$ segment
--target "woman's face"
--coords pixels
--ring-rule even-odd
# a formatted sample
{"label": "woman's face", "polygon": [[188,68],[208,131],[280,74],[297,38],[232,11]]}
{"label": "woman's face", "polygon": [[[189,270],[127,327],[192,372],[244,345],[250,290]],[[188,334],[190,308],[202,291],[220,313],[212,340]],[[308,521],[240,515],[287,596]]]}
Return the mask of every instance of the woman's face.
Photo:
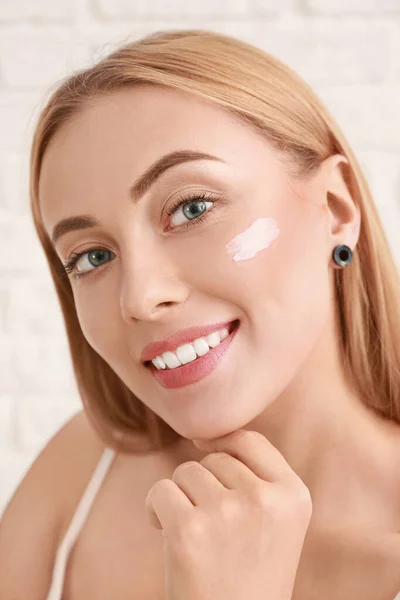
{"label": "woman's face", "polygon": [[[59,220],[78,215],[92,215],[100,224],[67,232],[54,243],[58,255],[64,264],[72,253],[83,253],[69,276],[81,328],[88,342],[140,399],[185,438],[216,437],[242,427],[262,412],[289,386],[322,333],[333,306],[331,268],[332,237],[322,169],[306,182],[298,183],[290,179],[277,154],[262,137],[228,113],[196,97],[145,85],[104,97],[62,127],[54,137],[44,157],[39,190],[43,220],[50,237]],[[149,342],[161,340],[187,327],[233,321],[239,319],[239,328],[221,361],[206,377],[181,387],[164,387],[141,360],[141,352]],[[259,219],[275,219],[279,233],[266,249],[258,249],[252,257],[235,261],[225,246]],[[191,160],[167,169],[134,203],[127,190],[154,162],[173,151],[194,151],[215,156],[220,160]],[[179,198],[188,198],[187,203],[168,215]]]}

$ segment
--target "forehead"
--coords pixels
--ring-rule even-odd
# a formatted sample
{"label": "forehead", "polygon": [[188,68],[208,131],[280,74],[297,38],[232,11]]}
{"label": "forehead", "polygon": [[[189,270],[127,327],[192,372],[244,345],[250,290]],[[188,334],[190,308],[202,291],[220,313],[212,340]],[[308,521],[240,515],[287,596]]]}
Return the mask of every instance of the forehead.
{"label": "forehead", "polygon": [[96,100],[60,127],[45,152],[39,182],[39,200],[45,226],[48,232],[56,220],[76,213],[95,212],[96,201],[103,200],[110,203],[127,195],[128,186],[147,169],[150,164],[165,154],[177,150],[196,150],[213,154],[219,157],[238,173],[250,167],[253,171],[258,167],[277,171],[278,164],[276,154],[263,138],[248,125],[232,114],[213,104],[191,94],[160,87],[142,85],[137,87],[116,92]]}

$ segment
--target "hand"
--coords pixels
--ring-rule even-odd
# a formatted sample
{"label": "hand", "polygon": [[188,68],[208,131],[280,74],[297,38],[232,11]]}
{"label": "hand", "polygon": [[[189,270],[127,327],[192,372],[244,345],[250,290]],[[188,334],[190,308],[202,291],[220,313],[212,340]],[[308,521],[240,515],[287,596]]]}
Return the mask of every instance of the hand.
{"label": "hand", "polygon": [[146,498],[145,508],[152,525],[161,530],[164,538],[164,551],[166,586],[166,600],[290,600],[305,537],[312,514],[312,502],[308,488],[291,468],[277,449],[259,432],[238,430],[225,436],[211,440],[194,442],[199,449],[212,451],[199,462],[189,461],[178,466],[171,479],[162,479],[152,486]]}

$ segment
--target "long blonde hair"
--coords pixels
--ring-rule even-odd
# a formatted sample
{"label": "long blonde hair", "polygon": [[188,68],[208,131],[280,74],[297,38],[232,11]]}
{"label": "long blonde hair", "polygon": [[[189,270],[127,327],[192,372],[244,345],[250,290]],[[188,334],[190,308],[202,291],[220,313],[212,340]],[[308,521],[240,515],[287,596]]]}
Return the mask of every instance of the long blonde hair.
{"label": "long blonde hair", "polygon": [[74,73],[57,85],[39,116],[34,134],[30,159],[30,200],[35,227],[46,255],[62,310],[77,384],[85,408],[99,434],[108,446],[124,452],[143,452],[166,448],[183,438],[134,395],[85,339],[79,324],[69,279],[43,225],[39,207],[38,186],[43,155],[50,141],[60,126],[97,98],[120,89],[144,83],[171,88],[198,95],[233,113],[259,132],[286,160],[294,176],[307,177],[328,157],[339,152],[350,162],[345,171],[346,183],[361,212],[361,229],[351,268],[335,271],[337,307],[340,325],[340,342],[345,373],[359,396],[365,403],[386,418],[400,422],[400,278],[369,188],[356,157],[334,119],[310,87],[293,71],[276,58],[251,45],[228,36],[205,30],[174,30],[157,32],[136,41],[124,44],[91,67]]}

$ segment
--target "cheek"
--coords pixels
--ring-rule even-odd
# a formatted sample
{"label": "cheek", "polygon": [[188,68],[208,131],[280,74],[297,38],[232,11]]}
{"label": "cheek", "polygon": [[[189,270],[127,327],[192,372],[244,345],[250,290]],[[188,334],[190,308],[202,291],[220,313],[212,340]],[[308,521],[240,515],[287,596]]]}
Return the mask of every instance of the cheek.
{"label": "cheek", "polygon": [[[256,303],[271,302],[283,308],[294,307],[297,314],[302,310],[307,310],[313,298],[318,302],[329,295],[326,241],[326,223],[319,212],[311,207],[310,210],[293,203],[290,211],[276,210],[276,219],[272,217],[259,217],[249,223],[251,224],[225,244],[220,241],[220,248],[218,256],[222,257],[223,273],[219,270],[218,276],[224,276],[225,284],[228,278],[233,282],[236,290],[241,286],[244,297],[251,298],[252,304]],[[214,261],[214,266],[219,264],[220,258]]]}
{"label": "cheek", "polygon": [[116,331],[116,327],[118,315],[114,315],[109,311],[114,310],[115,305],[112,300],[112,285],[103,285],[101,288],[101,293],[93,293],[91,286],[84,283],[75,295],[75,302],[78,320],[84,336],[91,347],[108,362],[110,357],[108,355],[112,349],[117,347],[116,342],[117,339],[121,340],[121,331]]}
{"label": "cheek", "polygon": [[229,222],[219,222],[217,227],[208,229],[203,235],[195,236],[190,240],[186,240],[184,249],[175,248],[176,252],[174,259],[176,263],[181,265],[181,277],[194,288],[213,298],[220,298],[225,301],[229,300],[233,303],[245,309],[243,302],[247,295],[251,295],[253,286],[260,287],[260,274],[264,272],[268,264],[274,269],[269,254],[279,235],[279,230],[276,220],[270,217],[258,217],[250,220],[249,226],[242,230],[238,229],[245,219],[237,219],[235,223]]}
{"label": "cheek", "polygon": [[248,226],[240,229],[236,235],[213,236],[201,250],[202,263],[192,280],[194,285],[211,297],[221,299],[224,303],[229,302],[255,325],[255,331],[261,332],[263,337],[268,330],[268,340],[281,341],[283,352],[290,342],[292,347],[304,345],[306,337],[310,342],[318,336],[326,319],[330,297],[329,277],[326,242],[326,224],[318,212],[293,205],[290,212],[275,210],[276,219],[269,217],[259,217],[250,221]]}
{"label": "cheek", "polygon": [[264,348],[266,353],[282,373],[286,369],[289,375],[294,371],[315,344],[321,335],[329,315],[331,299],[329,272],[327,256],[326,226],[320,219],[298,215],[298,220],[291,222],[279,222],[281,233],[279,237],[264,254],[265,260],[258,270],[258,279],[253,274],[249,285],[248,298],[254,311],[257,341]]}
{"label": "cheek", "polygon": [[[251,306],[267,297],[270,287],[268,282],[274,281],[275,273],[281,266],[277,261],[283,262],[279,245],[280,230],[277,222],[273,217],[263,217],[237,219],[235,223],[219,223],[217,228],[208,231],[206,239],[201,236],[191,241],[192,248],[186,247],[186,253],[180,255],[180,263],[185,265],[182,277],[196,289],[213,298],[221,298],[224,302],[229,301],[246,313],[251,310]],[[243,222],[248,221],[248,226],[243,229]],[[182,256],[186,256],[183,263]]]}
{"label": "cheek", "polygon": [[252,259],[260,252],[268,248],[279,235],[279,230],[275,219],[268,217],[262,217],[253,221],[250,226],[231,240],[225,247],[226,250],[235,262]]}
{"label": "cheek", "polygon": [[104,349],[106,345],[104,340],[106,332],[104,331],[104,327],[99,327],[99,306],[92,307],[92,310],[88,310],[87,306],[81,308],[77,307],[78,313],[78,318],[84,337],[93,349],[104,358]]}

